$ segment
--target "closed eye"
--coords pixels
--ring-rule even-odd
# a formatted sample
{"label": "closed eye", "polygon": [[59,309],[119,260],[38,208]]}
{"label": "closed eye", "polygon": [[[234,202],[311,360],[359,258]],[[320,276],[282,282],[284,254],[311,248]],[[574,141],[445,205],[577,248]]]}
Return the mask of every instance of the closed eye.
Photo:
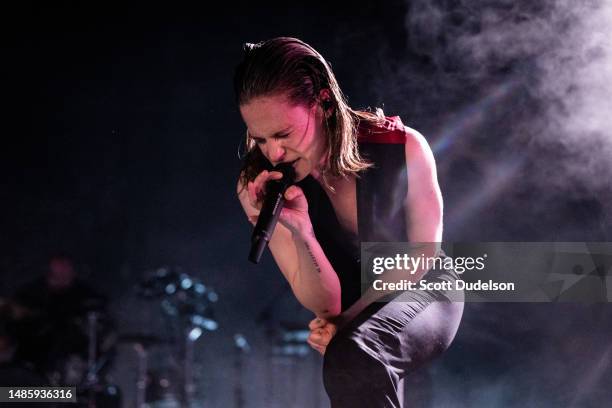
{"label": "closed eye", "polygon": [[[265,143],[266,139],[263,138],[253,137],[252,138],[255,142],[256,143],[260,145]],[[287,134],[277,134],[272,137],[275,139],[284,139],[288,137],[289,135],[289,133],[285,133]]]}

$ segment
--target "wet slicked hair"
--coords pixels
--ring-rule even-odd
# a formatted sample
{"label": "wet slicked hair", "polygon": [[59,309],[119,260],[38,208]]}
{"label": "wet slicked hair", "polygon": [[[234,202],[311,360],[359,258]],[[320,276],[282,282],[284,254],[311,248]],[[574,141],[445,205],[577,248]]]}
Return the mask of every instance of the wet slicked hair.
{"label": "wet slicked hair", "polygon": [[[311,107],[316,103],[320,104],[325,112],[331,111],[325,118],[326,146],[327,156],[322,170],[323,180],[327,185],[330,177],[345,177],[351,174],[356,174],[372,165],[359,154],[357,142],[357,127],[361,121],[378,124],[385,120],[381,110],[374,113],[353,110],[349,107],[329,64],[314,48],[298,39],[289,37],[279,37],[255,44],[248,43],[244,45],[244,60],[235,68],[234,85],[236,101],[241,106],[247,104],[255,98],[266,96],[285,96],[290,104]],[[252,180],[263,170],[269,167],[269,163],[264,156],[257,145],[247,132],[245,153],[240,177],[243,185]],[[320,98],[321,90],[328,90],[329,97],[324,100]]]}

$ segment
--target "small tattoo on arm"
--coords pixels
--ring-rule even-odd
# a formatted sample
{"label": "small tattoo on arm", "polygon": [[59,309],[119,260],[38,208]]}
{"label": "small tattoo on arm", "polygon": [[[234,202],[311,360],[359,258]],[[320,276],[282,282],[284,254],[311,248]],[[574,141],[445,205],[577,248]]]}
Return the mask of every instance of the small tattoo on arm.
{"label": "small tattoo on arm", "polygon": [[321,273],[320,267],[317,262],[315,257],[310,247],[307,242],[304,242],[306,248],[308,253],[310,256],[314,266],[319,274]]}

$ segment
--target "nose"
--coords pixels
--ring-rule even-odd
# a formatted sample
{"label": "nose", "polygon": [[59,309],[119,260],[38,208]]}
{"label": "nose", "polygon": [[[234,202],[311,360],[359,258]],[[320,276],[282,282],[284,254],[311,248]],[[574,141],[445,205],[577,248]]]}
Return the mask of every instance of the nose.
{"label": "nose", "polygon": [[286,151],[280,140],[270,140],[266,143],[267,151],[267,156],[269,161],[274,165],[275,165],[283,161],[285,157]]}

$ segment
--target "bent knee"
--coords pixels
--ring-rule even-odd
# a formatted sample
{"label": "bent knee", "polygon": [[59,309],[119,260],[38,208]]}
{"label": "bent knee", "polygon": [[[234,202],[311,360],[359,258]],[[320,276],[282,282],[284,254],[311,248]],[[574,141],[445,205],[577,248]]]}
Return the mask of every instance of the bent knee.
{"label": "bent knee", "polygon": [[455,337],[459,327],[463,313],[464,303],[460,302],[437,302],[435,305],[443,319],[439,332],[439,342],[443,352],[448,349]]}
{"label": "bent knee", "polygon": [[416,352],[415,360],[422,362],[428,361],[438,356],[448,349],[455,337],[460,323],[463,311],[463,303],[451,302],[435,302],[431,304],[413,320],[407,328],[408,339]]}

